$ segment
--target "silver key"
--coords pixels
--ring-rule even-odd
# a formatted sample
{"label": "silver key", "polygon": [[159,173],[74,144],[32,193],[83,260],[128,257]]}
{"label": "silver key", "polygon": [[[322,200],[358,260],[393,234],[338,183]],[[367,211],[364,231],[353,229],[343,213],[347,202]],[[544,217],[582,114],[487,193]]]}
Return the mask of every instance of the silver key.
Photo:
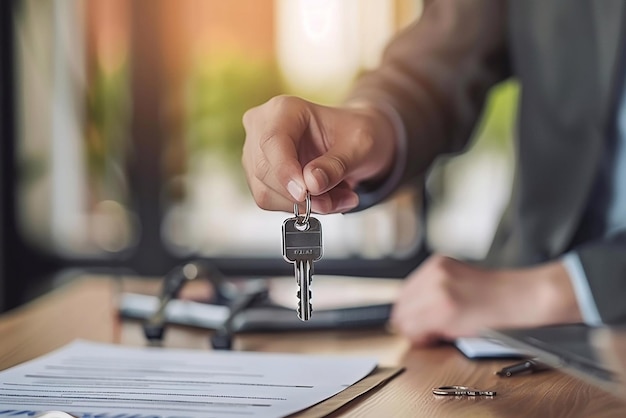
{"label": "silver key", "polygon": [[310,319],[312,310],[311,297],[312,299],[312,293],[310,289],[313,273],[313,262],[321,259],[323,251],[322,248],[322,236],[321,225],[318,219],[310,216],[311,207],[310,196],[307,192],[306,208],[306,212],[304,216],[300,216],[298,205],[294,204],[294,217],[284,221],[283,226],[283,256],[286,261],[294,264],[295,278],[299,289],[297,293],[298,301],[298,306],[297,313],[299,318],[304,321]]}

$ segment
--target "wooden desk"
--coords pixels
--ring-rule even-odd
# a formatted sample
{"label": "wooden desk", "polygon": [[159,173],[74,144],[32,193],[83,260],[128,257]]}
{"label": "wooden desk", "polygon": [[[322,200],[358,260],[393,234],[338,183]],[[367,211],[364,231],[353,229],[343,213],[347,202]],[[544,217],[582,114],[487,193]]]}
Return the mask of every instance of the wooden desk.
{"label": "wooden desk", "polygon": [[[626,417],[626,403],[583,382],[557,371],[553,371],[512,378],[499,378],[493,373],[509,361],[469,361],[452,347],[441,347],[425,349],[411,349],[401,337],[387,334],[383,331],[356,331],[352,332],[324,332],[252,335],[238,336],[237,349],[272,352],[323,353],[335,353],[377,356],[381,365],[404,366],[406,371],[381,388],[341,409],[334,417],[562,417]],[[76,338],[130,345],[145,345],[140,324],[134,321],[122,321],[117,317],[115,299],[120,289],[119,282],[109,279],[80,279],[17,310],[0,316],[0,370],[56,349]],[[208,332],[180,327],[169,327],[166,334],[165,346],[209,349]],[[460,384],[495,390],[499,393],[495,398],[470,398],[436,397],[430,392],[434,386]]]}

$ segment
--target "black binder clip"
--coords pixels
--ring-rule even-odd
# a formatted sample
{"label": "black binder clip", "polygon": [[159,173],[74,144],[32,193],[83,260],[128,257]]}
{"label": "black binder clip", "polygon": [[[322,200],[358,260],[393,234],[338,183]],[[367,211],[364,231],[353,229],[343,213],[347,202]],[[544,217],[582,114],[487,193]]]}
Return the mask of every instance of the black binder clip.
{"label": "black binder clip", "polygon": [[164,335],[166,320],[165,312],[170,301],[177,298],[181,290],[185,284],[191,281],[205,276],[214,286],[216,303],[221,304],[228,304],[228,297],[224,294],[222,285],[223,277],[219,271],[207,263],[195,261],[186,263],[173,269],[164,277],[162,290],[159,299],[159,304],[157,309],[143,324],[143,329],[146,339],[152,344],[159,344],[162,340]]}
{"label": "black binder clip", "polygon": [[266,283],[252,282],[245,286],[243,290],[239,289],[229,289],[227,285],[232,283],[225,280],[221,273],[215,268],[206,262],[190,262],[173,269],[165,276],[157,310],[142,324],[145,337],[151,345],[160,345],[163,340],[167,320],[166,315],[166,309],[170,301],[177,298],[181,290],[187,282],[201,278],[207,278],[213,286],[215,297],[212,303],[229,307],[229,314],[227,318],[211,337],[211,344],[214,349],[231,349],[234,335],[233,321],[237,315],[250,307],[260,305],[269,300],[269,291]]}

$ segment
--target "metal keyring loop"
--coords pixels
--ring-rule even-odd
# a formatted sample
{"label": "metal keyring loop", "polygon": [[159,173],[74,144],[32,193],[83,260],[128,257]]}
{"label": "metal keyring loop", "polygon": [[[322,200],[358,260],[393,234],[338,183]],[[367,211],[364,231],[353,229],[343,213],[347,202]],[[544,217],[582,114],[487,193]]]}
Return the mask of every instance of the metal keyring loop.
{"label": "metal keyring loop", "polygon": [[297,224],[302,225],[308,225],[311,213],[311,199],[310,194],[308,191],[306,194],[306,211],[303,219],[300,222],[301,216],[299,213],[299,205],[298,203],[294,203],[294,214],[296,218],[298,218]]}
{"label": "metal keyring loop", "polygon": [[470,388],[468,386],[450,385],[448,386],[441,386],[433,389],[433,394],[446,396],[453,395],[465,395]]}
{"label": "metal keyring loop", "polygon": [[451,385],[447,386],[442,386],[435,388],[433,388],[432,393],[436,395],[447,396],[467,396],[472,397],[481,396],[492,397],[496,395],[497,391],[483,390],[476,389],[466,386]]}

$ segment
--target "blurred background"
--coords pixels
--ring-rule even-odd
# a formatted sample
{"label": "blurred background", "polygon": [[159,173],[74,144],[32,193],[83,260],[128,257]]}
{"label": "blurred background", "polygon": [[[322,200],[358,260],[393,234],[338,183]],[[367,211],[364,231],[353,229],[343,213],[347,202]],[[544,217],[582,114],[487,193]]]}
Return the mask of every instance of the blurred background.
{"label": "blurred background", "polygon": [[[278,94],[292,94],[325,104],[339,103],[360,72],[376,67],[386,42],[398,31],[418,18],[423,7],[420,0],[27,0],[5,0],[0,7],[1,52],[2,240],[0,311],[19,305],[51,285],[50,278],[63,270],[122,271],[145,276],[159,276],[185,260],[198,257],[212,260],[225,274],[257,276],[291,274],[292,268],[281,257],[281,224],[288,214],[262,211],[251,198],[240,163],[244,132],[240,119],[245,111]],[[512,173],[512,132],[518,88],[514,82],[506,82],[494,89],[470,152],[436,162],[424,191],[419,187],[402,190],[386,203],[357,214],[322,216],[325,255],[316,273],[403,278],[431,249],[467,259],[484,256],[508,196]]]}

